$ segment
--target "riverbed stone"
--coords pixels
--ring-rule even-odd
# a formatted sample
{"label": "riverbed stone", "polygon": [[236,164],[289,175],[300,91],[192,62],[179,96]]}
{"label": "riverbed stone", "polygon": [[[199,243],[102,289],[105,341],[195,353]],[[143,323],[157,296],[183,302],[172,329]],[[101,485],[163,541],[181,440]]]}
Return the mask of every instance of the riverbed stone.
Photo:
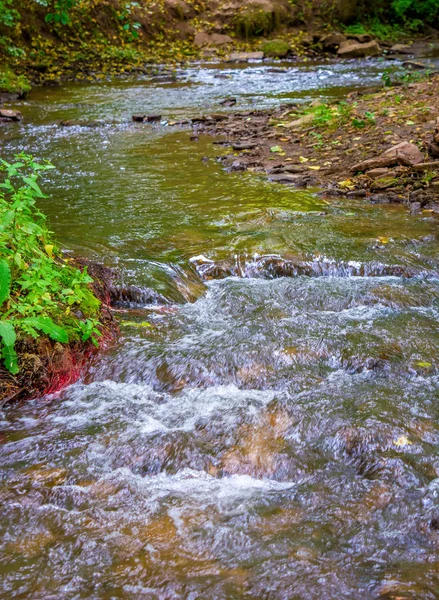
{"label": "riverbed stone", "polygon": [[400,44],[395,44],[391,47],[390,51],[393,53],[398,54],[413,54],[413,49],[410,45],[404,44],[398,43]]}
{"label": "riverbed stone", "polygon": [[251,60],[262,60],[264,57],[264,53],[259,51],[253,52],[235,52],[230,54],[226,62],[247,62]]}
{"label": "riverbed stone", "polygon": [[238,151],[254,149],[260,145],[260,143],[258,142],[248,141],[250,142],[237,142],[233,144],[232,145],[233,150]]}
{"label": "riverbed stone", "polygon": [[224,34],[212,33],[199,32],[195,34],[194,41],[194,45],[200,47],[208,46],[210,45],[215,46],[219,46],[233,43],[233,39],[229,36]]}
{"label": "riverbed stone", "polygon": [[301,129],[304,125],[309,125],[313,122],[315,118],[314,114],[310,113],[303,116],[293,121],[289,122],[284,126],[287,128],[293,131]]}
{"label": "riverbed stone", "polygon": [[323,36],[319,41],[321,45],[323,50],[333,52],[337,51],[341,44],[345,43],[347,40],[346,36],[340,33],[334,33]]}
{"label": "riverbed stone", "polygon": [[0,109],[0,118],[5,120],[14,121],[19,121],[23,119],[21,112],[15,110],[5,109]]}
{"label": "riverbed stone", "polygon": [[392,166],[399,164],[412,167],[424,162],[424,156],[423,154],[416,145],[410,142],[405,141],[388,149],[378,157],[360,162],[352,166],[351,171],[355,172],[362,171],[368,171],[374,169]]}
{"label": "riverbed stone", "polygon": [[372,41],[373,39],[372,35],[363,33],[364,34],[348,34],[346,37],[350,40],[354,40],[360,43],[366,43]]}
{"label": "riverbed stone", "polygon": [[377,168],[369,170],[367,173],[368,176],[374,179],[385,176],[389,171],[389,169],[385,167],[380,167],[382,168]]}
{"label": "riverbed stone", "polygon": [[412,166],[424,162],[424,156],[423,154],[416,145],[410,142],[405,141],[385,151],[382,156],[394,157],[397,161],[397,162],[406,166]]}
{"label": "riverbed stone", "polygon": [[342,43],[337,52],[338,56],[341,58],[362,58],[372,56],[378,56],[382,53],[380,46],[376,41],[372,41],[364,43],[354,42],[349,40],[344,43]]}
{"label": "riverbed stone", "polygon": [[297,184],[298,182],[302,177],[300,174],[293,174],[281,173],[279,174],[270,174],[268,177],[270,181],[279,183],[288,184]]}
{"label": "riverbed stone", "polygon": [[410,212],[412,215],[417,214],[419,214],[421,211],[421,203],[419,202],[414,202],[410,204]]}

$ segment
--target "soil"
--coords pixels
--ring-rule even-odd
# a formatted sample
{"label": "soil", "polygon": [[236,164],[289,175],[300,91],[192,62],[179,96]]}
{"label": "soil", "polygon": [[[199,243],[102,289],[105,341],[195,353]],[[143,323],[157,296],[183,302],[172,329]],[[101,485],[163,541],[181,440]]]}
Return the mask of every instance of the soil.
{"label": "soil", "polygon": [[[397,202],[411,204],[414,211],[418,208],[439,212],[439,147],[435,141],[439,139],[439,75],[433,75],[415,83],[383,89],[364,95],[359,92],[351,93],[342,105],[346,119],[334,118],[324,123],[319,115],[338,114],[340,105],[321,108],[313,106],[282,105],[273,110],[207,116],[193,122],[194,140],[202,133],[215,136],[215,143],[230,147],[232,152],[218,158],[230,171],[250,171],[263,174],[272,181],[302,188],[310,187],[321,188],[326,195],[363,196],[374,202]],[[395,153],[395,160],[381,160],[381,154],[404,142],[411,143],[410,149],[416,153],[414,164]],[[379,158],[376,164],[361,165],[365,160]]]}

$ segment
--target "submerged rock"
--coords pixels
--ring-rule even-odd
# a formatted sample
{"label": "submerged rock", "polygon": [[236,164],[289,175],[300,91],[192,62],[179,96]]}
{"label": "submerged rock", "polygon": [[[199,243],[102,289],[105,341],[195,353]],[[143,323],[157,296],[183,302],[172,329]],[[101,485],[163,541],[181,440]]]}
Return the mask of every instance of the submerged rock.
{"label": "submerged rock", "polygon": [[151,123],[160,122],[162,118],[162,115],[156,114],[158,115],[152,115],[154,114],[149,115],[143,114],[134,114],[131,119],[135,122],[144,122]]}
{"label": "submerged rock", "polygon": [[299,173],[293,174],[284,173],[281,173],[277,174],[269,174],[268,178],[269,178],[270,181],[279,183],[290,184],[295,184],[299,181],[297,180],[303,176]]}
{"label": "submerged rock", "polygon": [[[223,106],[230,107],[236,105],[237,101],[237,99],[235,98],[228,98],[219,102],[220,105]],[[217,77],[216,75],[215,77]]]}
{"label": "submerged rock", "polygon": [[112,287],[110,291],[111,305],[119,307],[124,306],[132,307],[133,306],[141,306],[151,304],[167,304],[166,299],[160,294],[149,288],[132,285],[128,285],[124,286],[118,286]]}
{"label": "submerged rock", "polygon": [[105,122],[101,121],[90,120],[72,119],[70,120],[65,120],[60,122],[59,125],[61,127],[89,127],[93,128],[105,125]]}

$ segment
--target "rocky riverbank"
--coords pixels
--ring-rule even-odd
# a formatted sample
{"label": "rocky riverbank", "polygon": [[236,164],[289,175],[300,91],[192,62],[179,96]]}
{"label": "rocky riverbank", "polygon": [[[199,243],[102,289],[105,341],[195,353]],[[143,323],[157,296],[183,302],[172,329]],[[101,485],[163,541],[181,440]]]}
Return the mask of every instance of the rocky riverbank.
{"label": "rocky riverbank", "polygon": [[237,114],[216,114],[196,119],[193,124],[195,141],[200,134],[209,134],[217,138],[214,143],[230,148],[230,152],[220,157],[225,167],[233,171],[250,171],[266,176],[270,181],[300,187],[321,188],[326,195],[360,196],[377,203],[388,202],[407,203],[414,213],[422,209],[439,212],[439,75],[433,75],[420,81],[389,87],[364,95],[359,92],[352,93],[342,102],[327,104],[318,101],[305,105],[282,105],[273,110],[248,112]]}
{"label": "rocky riverbank", "polygon": [[298,58],[324,56],[347,58],[400,54],[418,55],[432,50],[439,45],[439,32],[426,21],[421,28],[419,18],[416,27],[382,23],[375,19],[368,25],[359,24],[364,16],[355,0],[337,0],[323,4],[314,0],[304,8],[287,0],[158,0],[146,3],[109,1],[103,4],[88,1],[70,3],[67,11],[60,2],[51,8],[48,3],[31,0],[17,0],[13,10],[9,8],[0,20],[0,92],[23,94],[30,90],[30,84],[54,84],[63,80],[99,80],[116,76],[137,74],[150,70],[153,64],[181,64],[189,60],[212,59],[247,60],[248,56],[272,58]]}

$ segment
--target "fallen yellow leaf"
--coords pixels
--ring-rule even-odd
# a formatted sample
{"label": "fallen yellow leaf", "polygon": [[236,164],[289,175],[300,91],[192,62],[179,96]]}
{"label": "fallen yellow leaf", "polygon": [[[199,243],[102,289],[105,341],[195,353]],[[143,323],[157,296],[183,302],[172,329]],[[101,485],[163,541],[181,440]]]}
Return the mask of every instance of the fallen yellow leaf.
{"label": "fallen yellow leaf", "polygon": [[400,447],[403,446],[409,445],[413,445],[413,441],[412,443],[406,436],[403,435],[398,438],[398,439],[393,441],[393,444]]}
{"label": "fallen yellow leaf", "polygon": [[49,258],[53,259],[53,251],[54,247],[52,244],[49,244],[45,245],[45,250]]}
{"label": "fallen yellow leaf", "polygon": [[383,244],[387,244],[389,242],[389,238],[388,237],[378,236],[378,238],[379,242]]}
{"label": "fallen yellow leaf", "polygon": [[305,157],[301,156],[300,155],[299,160],[301,163],[305,163],[309,161],[309,159]]}
{"label": "fallen yellow leaf", "polygon": [[343,189],[346,189],[351,190],[355,189],[355,185],[353,184],[352,180],[348,179],[340,182],[338,182],[338,186]]}

